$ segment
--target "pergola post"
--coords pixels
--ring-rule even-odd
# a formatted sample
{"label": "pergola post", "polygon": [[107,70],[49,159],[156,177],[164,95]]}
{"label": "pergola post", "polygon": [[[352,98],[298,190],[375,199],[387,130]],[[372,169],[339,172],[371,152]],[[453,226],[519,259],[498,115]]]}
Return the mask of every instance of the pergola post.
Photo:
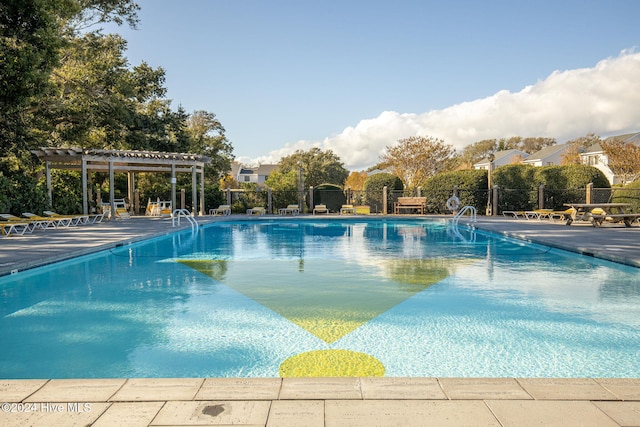
{"label": "pergola post", "polygon": [[205,214],[205,202],[204,183],[205,179],[204,170],[204,165],[201,170],[200,193],[200,206],[199,215],[202,216]]}
{"label": "pergola post", "polygon": [[171,207],[172,211],[176,209],[176,182],[177,184],[176,175],[176,169],[175,164],[171,163],[171,180],[170,178],[171,185]]}
{"label": "pergola post", "polygon": [[86,215],[89,213],[88,202],[88,197],[87,174],[87,161],[83,158],[81,162],[82,189],[82,198],[83,214]]}
{"label": "pergola post", "polygon": [[109,158],[109,163],[108,161],[109,169],[109,182],[110,204],[110,215],[109,220],[115,220],[116,215],[115,202],[115,196],[114,171],[113,158]]}
{"label": "pergola post", "polygon": [[132,215],[134,212],[134,198],[133,194],[135,187],[135,173],[130,171],[129,171],[127,175],[128,181],[128,191],[129,207],[129,211]]}
{"label": "pergola post", "polygon": [[46,160],[46,181],[48,197],[49,208],[52,208],[52,192],[51,177],[50,162]]}
{"label": "pergola post", "polygon": [[197,173],[196,166],[195,163],[192,167],[192,215],[194,216],[197,214],[198,210],[197,187]]}

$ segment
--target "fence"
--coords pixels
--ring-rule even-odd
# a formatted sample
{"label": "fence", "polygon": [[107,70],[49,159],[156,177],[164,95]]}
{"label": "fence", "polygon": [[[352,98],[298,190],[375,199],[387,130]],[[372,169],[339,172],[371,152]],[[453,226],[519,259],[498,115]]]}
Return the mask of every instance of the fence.
{"label": "fence", "polygon": [[311,212],[316,204],[326,204],[330,212],[339,212],[342,205],[367,206],[371,214],[389,214],[393,212],[393,204],[400,197],[422,196],[427,198],[426,214],[447,214],[451,213],[446,207],[447,200],[456,192],[462,206],[472,206],[479,212],[490,212],[487,208],[491,205],[491,214],[498,215],[504,211],[545,209],[564,210],[567,203],[603,203],[611,201],[631,203],[634,211],[640,211],[640,189],[610,188],[594,188],[589,184],[586,188],[564,189],[549,189],[542,186],[537,190],[525,189],[508,189],[495,186],[491,189],[469,190],[453,188],[425,191],[419,188],[412,191],[399,191],[383,189],[381,193],[367,193],[350,189],[340,190],[315,190],[311,187],[302,191],[277,191],[266,188],[255,191],[234,189],[225,191],[227,203],[231,205],[233,213],[244,213],[248,209],[260,206],[266,208],[268,213],[277,213],[279,209],[292,204],[302,205],[302,212]]}

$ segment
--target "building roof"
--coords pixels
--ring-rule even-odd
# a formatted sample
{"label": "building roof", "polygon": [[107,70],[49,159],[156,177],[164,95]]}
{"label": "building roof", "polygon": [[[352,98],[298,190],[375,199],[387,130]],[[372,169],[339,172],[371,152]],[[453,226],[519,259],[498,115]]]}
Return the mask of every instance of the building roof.
{"label": "building roof", "polygon": [[[626,143],[632,143],[640,146],[640,132],[619,135],[609,136],[603,140],[608,141],[614,139],[619,139]],[[600,143],[596,143],[585,150],[584,154],[602,153],[603,151],[602,147]]]}
{"label": "building roof", "polygon": [[[529,154],[520,150],[514,149],[506,150],[499,151],[494,154],[495,158],[493,160],[494,163],[500,163],[500,159],[509,158],[515,155],[519,155],[526,159],[529,155]],[[490,161],[488,157],[486,157],[481,160],[475,163],[474,166],[488,165]]]}
{"label": "building roof", "polygon": [[548,146],[530,155],[526,158],[526,162],[532,162],[539,161],[554,155],[565,150],[570,147],[566,144],[560,144],[556,145]]}

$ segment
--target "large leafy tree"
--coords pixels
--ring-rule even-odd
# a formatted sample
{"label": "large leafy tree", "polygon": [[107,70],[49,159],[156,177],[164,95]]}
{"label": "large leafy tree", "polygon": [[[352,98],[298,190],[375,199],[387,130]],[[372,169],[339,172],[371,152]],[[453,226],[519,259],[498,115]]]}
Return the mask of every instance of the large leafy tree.
{"label": "large leafy tree", "polygon": [[390,172],[402,180],[406,189],[413,190],[431,177],[440,172],[451,170],[454,160],[455,149],[440,139],[429,136],[414,136],[399,140],[397,145],[386,147],[385,153],[380,156],[381,162]]}
{"label": "large leafy tree", "polygon": [[231,161],[233,160],[232,147],[225,134],[225,129],[217,118],[215,114],[205,111],[196,111],[187,118],[186,126],[186,130],[190,140],[189,152],[206,155],[213,160],[207,169],[216,171],[216,173],[221,173],[231,169]]}
{"label": "large leafy tree", "polygon": [[319,148],[315,147],[307,151],[298,150],[294,153],[281,159],[276,170],[284,175],[291,171],[297,171],[302,168],[305,186],[316,186],[324,183],[328,183],[342,186],[349,174],[349,171],[344,166],[337,155],[331,150],[324,151]]}
{"label": "large leafy tree", "polygon": [[49,78],[51,71],[58,62],[59,57],[58,52],[64,41],[60,33],[60,28],[55,9],[64,5],[62,1],[3,0],[0,5],[0,144],[3,156],[16,155],[29,146],[30,134],[30,123],[37,97],[49,89]]}
{"label": "large leafy tree", "polygon": [[43,108],[49,107],[42,97],[55,96],[55,82],[51,80],[51,73],[62,61],[61,49],[69,44],[79,33],[80,29],[86,29],[95,24],[109,22],[136,24],[138,5],[130,0],[3,0],[0,4],[0,106],[0,142],[4,156],[20,157],[47,136],[34,130],[36,120],[43,117]]}

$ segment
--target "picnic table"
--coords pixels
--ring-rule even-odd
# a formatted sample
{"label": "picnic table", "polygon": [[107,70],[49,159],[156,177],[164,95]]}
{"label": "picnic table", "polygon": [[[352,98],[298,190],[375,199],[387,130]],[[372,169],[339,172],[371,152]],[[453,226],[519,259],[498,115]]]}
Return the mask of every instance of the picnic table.
{"label": "picnic table", "polygon": [[623,221],[626,227],[630,227],[633,221],[640,217],[640,213],[633,213],[625,211],[633,205],[625,203],[575,203],[573,204],[563,204],[573,210],[566,220],[566,225],[570,225],[574,220],[581,220],[590,221],[594,227],[600,227],[606,218],[610,218],[615,220],[619,219]]}

